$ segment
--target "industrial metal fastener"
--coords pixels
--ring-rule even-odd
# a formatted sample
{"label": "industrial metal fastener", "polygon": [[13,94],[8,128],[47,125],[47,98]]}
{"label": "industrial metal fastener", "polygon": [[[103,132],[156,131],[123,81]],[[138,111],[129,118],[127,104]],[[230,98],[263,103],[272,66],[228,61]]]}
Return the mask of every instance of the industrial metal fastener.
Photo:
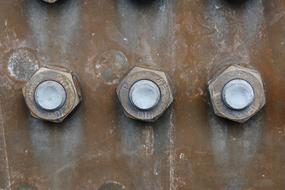
{"label": "industrial metal fastener", "polygon": [[117,95],[126,115],[131,118],[143,121],[149,122],[157,120],[165,111],[170,105],[173,101],[173,88],[168,77],[165,72],[139,67],[135,67],[123,78],[119,85],[117,89]]}
{"label": "industrial metal fastener", "polygon": [[152,81],[148,80],[142,80],[135,82],[132,86],[129,93],[129,98],[133,105],[137,108],[143,110],[148,110],[152,109],[156,106],[157,106],[161,98],[161,96],[159,88],[157,84]]}
{"label": "industrial metal fastener", "polygon": [[74,109],[81,101],[81,94],[78,81],[76,76],[71,72],[66,69],[57,67],[42,67],[34,74],[26,84],[23,89],[23,94],[27,105],[31,112],[33,117],[53,122],[62,122]]}
{"label": "industrial metal fastener", "polygon": [[59,0],[42,0],[43,2],[50,3],[54,3],[58,1]]}
{"label": "industrial metal fastener", "polygon": [[63,86],[59,83],[55,81],[50,80],[42,82],[38,85],[35,91],[34,96],[36,104],[42,109],[49,111],[54,111],[59,109],[63,106],[66,101],[66,92]]}
{"label": "industrial metal fastener", "polygon": [[236,110],[242,110],[246,108],[252,104],[255,98],[254,90],[252,86],[245,80],[239,79],[235,79],[230,81],[224,86],[222,93],[222,99],[226,106],[227,106],[231,109]]}
{"label": "industrial metal fastener", "polygon": [[260,74],[256,70],[238,65],[233,65],[235,66],[230,66],[225,69],[219,74],[214,76],[208,83],[208,87],[212,104],[215,114],[221,117],[234,121],[242,123],[246,121],[256,114],[265,104],[265,95],[263,83]]}

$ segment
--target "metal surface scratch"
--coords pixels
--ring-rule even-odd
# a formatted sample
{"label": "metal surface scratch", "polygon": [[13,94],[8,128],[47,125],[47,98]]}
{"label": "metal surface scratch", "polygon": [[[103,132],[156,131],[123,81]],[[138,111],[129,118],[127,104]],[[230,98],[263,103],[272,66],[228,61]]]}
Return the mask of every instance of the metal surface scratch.
{"label": "metal surface scratch", "polygon": [[176,182],[175,169],[176,165],[175,161],[176,157],[175,144],[175,133],[174,118],[174,114],[172,110],[171,109],[170,120],[169,137],[169,161],[170,169],[169,167],[170,183],[170,190],[176,190]]}
{"label": "metal surface scratch", "polygon": [[7,149],[6,135],[5,133],[4,118],[3,113],[2,104],[0,104],[0,123],[2,132],[1,132],[3,136],[2,135],[3,140],[4,156],[6,164],[6,169],[7,181],[8,183],[6,188],[4,189],[8,189],[11,190],[11,177],[10,172],[9,161]]}

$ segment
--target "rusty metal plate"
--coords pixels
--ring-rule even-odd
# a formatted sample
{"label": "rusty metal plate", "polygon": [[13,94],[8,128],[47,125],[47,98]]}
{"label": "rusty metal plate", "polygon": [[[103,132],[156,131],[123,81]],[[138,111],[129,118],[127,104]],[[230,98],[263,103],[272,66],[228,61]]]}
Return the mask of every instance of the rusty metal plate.
{"label": "rusty metal plate", "polygon": [[[1,0],[0,8],[0,189],[43,190],[48,189],[63,190],[78,189],[179,190],[222,190],[285,190],[285,95],[285,26],[285,0],[254,0],[229,2],[225,0],[162,0],[146,1],[124,0],[62,0],[53,4],[44,3],[39,0]],[[244,124],[236,124],[215,116],[211,106],[207,89],[207,82],[211,73],[223,66],[236,63],[250,65],[261,73],[265,86],[267,104],[257,115]],[[31,116],[21,93],[21,89],[32,74],[42,65],[54,65],[68,68],[78,74],[81,86],[83,102],[62,124],[53,124],[36,119]],[[116,96],[115,90],[121,79],[133,66],[148,66],[167,72],[175,84],[176,94],[174,103],[160,119],[154,123],[143,123],[129,119],[125,116]]]}

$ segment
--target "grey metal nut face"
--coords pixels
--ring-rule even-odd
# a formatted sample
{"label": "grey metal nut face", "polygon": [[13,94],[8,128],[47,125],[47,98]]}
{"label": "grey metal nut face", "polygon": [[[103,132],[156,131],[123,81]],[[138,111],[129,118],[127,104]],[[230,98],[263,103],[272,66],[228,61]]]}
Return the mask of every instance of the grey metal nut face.
{"label": "grey metal nut face", "polygon": [[223,72],[216,76],[208,82],[208,86],[211,100],[212,104],[215,114],[221,117],[234,121],[242,123],[246,121],[256,114],[265,104],[265,95],[264,88],[261,76],[256,70],[236,65],[234,66],[230,66],[223,71]]}
{"label": "grey metal nut face", "polygon": [[173,101],[173,90],[171,84],[167,75],[163,72],[139,67],[135,67],[124,77],[117,88],[117,93],[119,100],[123,107],[125,114],[130,118],[148,122],[155,121],[163,114]]}
{"label": "grey metal nut face", "polygon": [[81,94],[78,81],[75,75],[71,72],[63,68],[55,67],[42,67],[33,75],[23,88],[23,94],[27,105],[30,110],[32,115],[36,118],[58,123],[63,121],[74,109],[81,101]]}

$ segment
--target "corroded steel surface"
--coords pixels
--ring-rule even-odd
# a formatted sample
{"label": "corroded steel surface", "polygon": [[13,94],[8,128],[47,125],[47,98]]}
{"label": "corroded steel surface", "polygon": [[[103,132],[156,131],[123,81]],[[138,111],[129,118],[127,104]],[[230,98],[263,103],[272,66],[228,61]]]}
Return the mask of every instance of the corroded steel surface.
{"label": "corroded steel surface", "polygon": [[[283,190],[285,186],[285,116],[285,64],[285,0],[252,0],[231,4],[221,0],[158,0],[154,1],[116,0],[62,0],[51,5],[37,0],[1,0],[0,5],[0,170],[0,189],[54,189],[58,190],[83,189],[108,189],[153,190],[167,189],[174,190],[205,190],[210,189],[241,190]],[[247,64],[254,67],[261,73],[265,86],[267,104],[257,115],[244,124],[236,124],[217,117],[212,110],[207,89],[207,82],[211,74],[223,66],[236,63]],[[35,119],[31,116],[22,96],[21,89],[32,73],[42,65],[54,65],[67,67],[79,75],[82,91],[83,103],[61,124],[52,124]],[[167,72],[175,83],[176,93],[175,102],[157,122],[149,124],[133,121],[125,117],[116,96],[115,90],[122,76],[134,66],[149,66]]]}

